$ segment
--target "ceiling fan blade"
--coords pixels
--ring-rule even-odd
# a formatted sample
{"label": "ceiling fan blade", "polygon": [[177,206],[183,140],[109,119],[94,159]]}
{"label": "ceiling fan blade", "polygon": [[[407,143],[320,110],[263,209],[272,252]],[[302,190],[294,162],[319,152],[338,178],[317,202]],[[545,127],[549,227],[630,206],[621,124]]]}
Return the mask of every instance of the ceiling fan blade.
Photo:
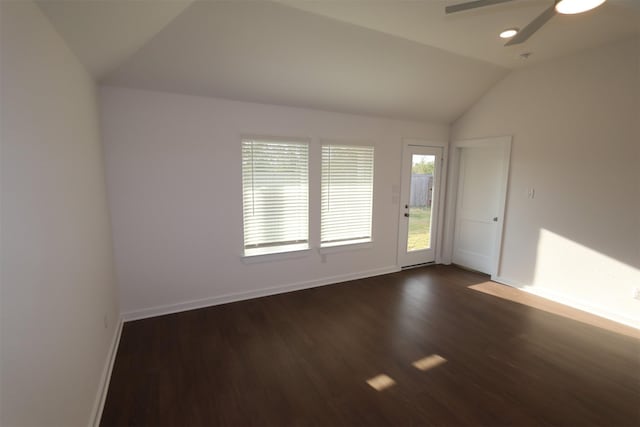
{"label": "ceiling fan blade", "polygon": [[516,45],[524,42],[528,39],[557,13],[555,9],[555,4],[550,7],[532,21],[505,44],[505,46]]}
{"label": "ceiling fan blade", "polygon": [[453,5],[445,7],[445,12],[448,14],[453,13],[460,12],[468,10],[492,5],[502,3],[513,1],[514,0],[477,0],[473,1]]}

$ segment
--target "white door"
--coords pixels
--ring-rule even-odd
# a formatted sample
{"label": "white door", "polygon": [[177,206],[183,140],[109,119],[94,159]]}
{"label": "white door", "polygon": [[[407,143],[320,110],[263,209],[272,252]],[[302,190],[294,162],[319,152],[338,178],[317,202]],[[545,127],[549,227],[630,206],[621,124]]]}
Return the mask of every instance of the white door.
{"label": "white door", "polygon": [[502,144],[486,142],[480,144],[458,148],[458,181],[455,229],[452,261],[456,264],[489,274],[498,274],[497,269],[502,228],[508,166],[508,150]]}
{"label": "white door", "polygon": [[442,148],[406,145],[403,154],[400,220],[399,230],[398,261],[400,267],[406,267],[435,261],[437,221],[441,166]]}

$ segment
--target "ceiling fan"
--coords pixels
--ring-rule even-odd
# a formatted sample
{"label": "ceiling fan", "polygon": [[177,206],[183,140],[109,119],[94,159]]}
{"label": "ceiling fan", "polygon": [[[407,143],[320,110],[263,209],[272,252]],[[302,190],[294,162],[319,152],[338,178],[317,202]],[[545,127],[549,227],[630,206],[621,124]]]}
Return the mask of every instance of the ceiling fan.
{"label": "ceiling fan", "polygon": [[[514,45],[522,43],[529,39],[532,35],[554,16],[558,13],[565,14],[575,14],[585,12],[601,5],[608,0],[554,0],[552,5],[544,11],[521,30],[514,35],[504,46]],[[445,9],[446,14],[450,14],[493,5],[512,1],[514,0],[477,0],[448,6]]]}

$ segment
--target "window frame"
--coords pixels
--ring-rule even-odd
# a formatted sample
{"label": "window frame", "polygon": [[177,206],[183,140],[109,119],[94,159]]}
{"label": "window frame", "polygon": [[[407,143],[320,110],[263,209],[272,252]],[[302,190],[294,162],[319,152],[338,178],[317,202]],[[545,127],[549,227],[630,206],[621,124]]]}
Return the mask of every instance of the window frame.
{"label": "window frame", "polygon": [[[241,192],[242,236],[241,246],[243,262],[252,263],[292,257],[298,257],[303,256],[311,251],[311,227],[310,218],[311,196],[312,178],[311,174],[312,146],[310,138],[298,137],[285,137],[244,134],[240,136],[240,160]],[[244,161],[243,146],[245,142],[273,143],[284,144],[303,144],[307,146],[306,170],[306,191],[306,222],[307,226],[306,233],[307,238],[306,242],[302,242],[280,245],[275,244],[252,248],[247,248],[245,238],[247,227],[244,218],[245,214],[244,195],[245,191],[244,184]]]}
{"label": "window frame", "polygon": [[[321,254],[347,251],[348,250],[354,250],[367,249],[373,247],[374,237],[375,188],[376,152],[376,145],[370,142],[357,141],[343,141],[323,139],[319,141],[319,159],[318,163],[319,173],[319,184],[320,190],[318,204],[320,209],[319,213],[318,248]],[[322,218],[323,176],[323,146],[338,146],[360,148],[370,148],[372,152],[371,177],[371,193],[370,224],[370,230],[369,237],[329,242],[322,242],[322,229],[323,225]]]}

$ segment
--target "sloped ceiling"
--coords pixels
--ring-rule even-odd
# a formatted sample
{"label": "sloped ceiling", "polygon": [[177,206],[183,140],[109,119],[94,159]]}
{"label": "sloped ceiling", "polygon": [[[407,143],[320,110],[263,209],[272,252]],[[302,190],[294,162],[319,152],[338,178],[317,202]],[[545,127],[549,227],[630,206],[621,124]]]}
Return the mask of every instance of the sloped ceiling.
{"label": "sloped ceiling", "polygon": [[[550,0],[520,0],[454,16],[444,16],[444,5],[459,2],[455,0],[313,1],[291,0],[268,1],[156,0],[40,0],[39,5],[87,68],[103,84],[356,113],[445,122],[453,121],[498,80],[512,69],[640,33],[640,0],[612,0],[597,10],[577,16],[557,16],[528,42],[517,47],[504,48],[496,32],[509,26],[523,26],[550,4]],[[520,60],[519,53],[534,52],[528,61]]]}
{"label": "sloped ceiling", "polygon": [[443,51],[439,49],[277,4],[266,2],[196,2],[105,80],[105,84],[136,87],[286,105],[315,107],[328,110],[442,121],[451,121],[506,72],[503,68]]}
{"label": "sloped ceiling", "polygon": [[[640,33],[640,0],[609,0],[599,8],[579,15],[556,15],[539,31],[524,44],[504,47],[505,41],[498,37],[500,30],[516,27],[522,29],[537,16],[553,4],[553,0],[518,0],[446,16],[443,11],[446,5],[466,2],[471,0],[451,0],[405,1],[397,0],[364,2],[358,1],[324,0],[320,1],[277,0],[284,4],[363,27],[372,29],[469,57],[489,62],[509,68],[517,68],[569,54],[584,49],[631,37]],[[533,53],[525,62],[519,55],[526,52]]]}
{"label": "sloped ceiling", "polygon": [[192,0],[152,1],[124,0],[38,0],[37,4],[63,37],[69,46],[83,63],[88,70],[96,79],[100,79],[137,51],[189,5]]}

